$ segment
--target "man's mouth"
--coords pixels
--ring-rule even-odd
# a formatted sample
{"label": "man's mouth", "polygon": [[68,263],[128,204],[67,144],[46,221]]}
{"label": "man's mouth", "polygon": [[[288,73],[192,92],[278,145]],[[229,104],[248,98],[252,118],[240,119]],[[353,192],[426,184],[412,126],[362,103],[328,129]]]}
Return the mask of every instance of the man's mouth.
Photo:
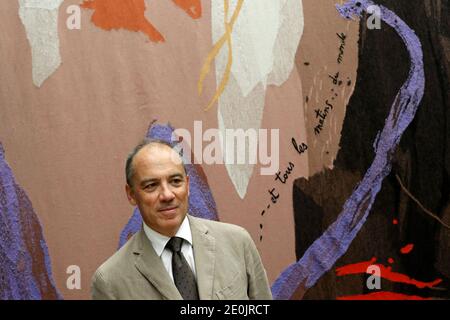
{"label": "man's mouth", "polygon": [[178,206],[169,206],[171,207],[167,207],[159,209],[158,211],[163,212],[171,212],[178,208]]}

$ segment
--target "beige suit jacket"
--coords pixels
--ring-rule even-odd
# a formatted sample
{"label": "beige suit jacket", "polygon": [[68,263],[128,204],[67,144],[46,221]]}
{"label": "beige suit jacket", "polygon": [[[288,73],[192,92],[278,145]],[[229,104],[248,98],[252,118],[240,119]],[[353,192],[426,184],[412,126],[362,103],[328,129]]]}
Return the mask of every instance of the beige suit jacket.
{"label": "beige suit jacket", "polygon": [[[193,248],[200,300],[215,300],[272,299],[267,277],[255,244],[246,230],[238,226],[193,217],[188,215],[192,234]],[[117,252],[98,268],[92,279],[92,299],[133,299],[174,300],[182,298],[166,270],[160,258],[155,252],[151,243],[142,228]]]}

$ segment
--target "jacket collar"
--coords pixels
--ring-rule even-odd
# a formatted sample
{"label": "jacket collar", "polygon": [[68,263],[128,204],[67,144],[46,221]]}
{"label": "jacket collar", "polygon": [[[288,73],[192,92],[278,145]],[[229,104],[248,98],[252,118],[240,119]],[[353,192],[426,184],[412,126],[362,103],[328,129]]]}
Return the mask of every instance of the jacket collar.
{"label": "jacket collar", "polygon": [[181,300],[182,298],[175,285],[166,270],[160,258],[156,253],[150,241],[145,234],[145,233],[142,227],[141,230],[136,235],[136,241],[133,249],[133,253],[135,256],[135,266],[140,273],[156,288],[165,299],[172,300]]}
{"label": "jacket collar", "polygon": [[213,284],[215,273],[215,261],[216,251],[215,238],[210,233],[206,224],[200,219],[188,215],[192,233],[194,257],[196,266],[197,281],[199,292],[200,300],[211,300],[213,296]]}

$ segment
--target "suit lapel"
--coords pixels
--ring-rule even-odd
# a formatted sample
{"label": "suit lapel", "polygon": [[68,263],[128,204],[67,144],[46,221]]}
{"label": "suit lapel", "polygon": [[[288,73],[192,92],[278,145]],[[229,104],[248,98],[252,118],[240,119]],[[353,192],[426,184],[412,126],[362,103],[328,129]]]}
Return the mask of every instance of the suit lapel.
{"label": "suit lapel", "polygon": [[180,294],[165,268],[160,258],[156,254],[150,241],[146,236],[142,228],[137,235],[137,239],[136,246],[133,251],[136,257],[135,266],[138,270],[160,293],[164,298],[171,300],[178,300],[182,299]]}
{"label": "suit lapel", "polygon": [[198,219],[188,215],[192,234],[194,256],[196,268],[197,281],[199,292],[200,300],[210,300],[213,296],[213,285],[215,265],[215,257],[216,253],[215,244],[215,238],[209,234],[207,227]]}

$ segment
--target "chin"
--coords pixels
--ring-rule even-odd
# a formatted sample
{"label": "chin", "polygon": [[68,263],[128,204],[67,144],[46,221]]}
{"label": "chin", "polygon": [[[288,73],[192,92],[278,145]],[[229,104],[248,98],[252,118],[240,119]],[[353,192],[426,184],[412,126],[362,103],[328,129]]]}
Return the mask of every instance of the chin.
{"label": "chin", "polygon": [[178,228],[181,224],[183,220],[183,217],[177,215],[177,216],[170,218],[165,218],[162,223],[165,227],[170,229],[171,228]]}

